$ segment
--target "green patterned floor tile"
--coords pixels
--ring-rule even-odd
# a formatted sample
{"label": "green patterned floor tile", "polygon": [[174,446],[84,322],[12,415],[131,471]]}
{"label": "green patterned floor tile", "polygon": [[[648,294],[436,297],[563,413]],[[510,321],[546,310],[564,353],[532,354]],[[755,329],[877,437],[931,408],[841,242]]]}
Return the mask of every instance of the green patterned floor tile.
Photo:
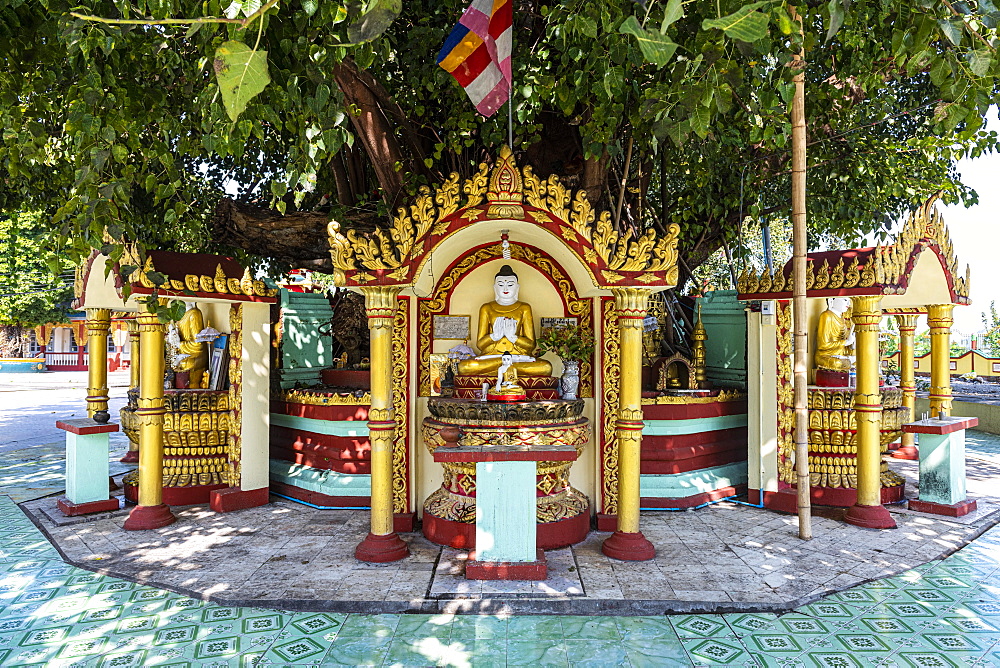
{"label": "green patterned floor tile", "polygon": [[983,655],[994,643],[993,639],[986,642],[972,634],[957,632],[949,633],[926,633],[920,634],[920,639],[924,646],[948,654],[957,653],[964,656],[970,654]]}
{"label": "green patterned floor tile", "polygon": [[737,637],[742,637],[757,632],[762,632],[774,626],[778,620],[778,616],[774,614],[752,613],[729,613],[722,616]]}
{"label": "green patterned floor tile", "polygon": [[390,645],[390,636],[376,637],[351,637],[339,636],[334,642],[322,659],[324,664],[337,664],[355,666],[381,666]]}
{"label": "green patterned floor tile", "polygon": [[799,658],[803,665],[809,668],[866,668],[872,665],[868,660],[873,658],[877,659],[882,658],[888,659],[888,652],[881,656],[873,655],[863,658],[844,651],[818,651],[802,654]]}
{"label": "green patterned floor tile", "polygon": [[778,618],[771,629],[793,634],[825,635],[836,631],[836,623],[844,620],[840,617],[822,620],[804,614],[794,613],[789,613]]}
{"label": "green patterned floor tile", "polygon": [[290,638],[278,638],[266,652],[263,657],[265,661],[270,661],[284,665],[319,664],[330,648],[329,643],[315,640],[306,636],[295,636]]}
{"label": "green patterned floor tile", "polygon": [[856,610],[850,606],[842,603],[831,601],[822,601],[797,608],[796,612],[803,615],[807,615],[822,620],[840,620],[854,618],[857,614]]}
{"label": "green patterned floor tile", "polygon": [[875,633],[835,633],[830,636],[833,649],[841,649],[858,653],[886,653],[894,651],[895,647]]}
{"label": "green patterned floor tile", "polygon": [[754,660],[739,641],[726,638],[681,638],[684,648],[692,662],[696,666],[755,666]]}
{"label": "green patterned floor tile", "polygon": [[122,652],[111,652],[99,657],[96,664],[97,668],[141,668],[147,665],[147,651],[142,649],[135,649],[137,650]]}
{"label": "green patterned floor tile", "polygon": [[[807,642],[810,636],[773,633],[757,633],[743,640],[747,649],[753,653],[765,652],[764,653],[787,656],[800,654],[812,646]],[[821,638],[826,636],[812,636],[816,638]]]}
{"label": "green patterned floor tile", "polygon": [[487,640],[507,640],[507,618],[503,617],[476,615],[457,615],[451,623],[451,638],[466,640],[478,639]]}
{"label": "green patterned floor tile", "polygon": [[592,617],[580,616],[561,616],[561,622],[565,640],[587,640],[604,641],[608,640],[621,641],[621,635],[614,618],[601,616]]}
{"label": "green patterned floor tile", "polygon": [[731,630],[721,617],[713,615],[672,615],[669,619],[677,635],[682,638],[695,638],[722,637],[731,635]]}
{"label": "green patterned floor tile", "polygon": [[901,651],[893,657],[900,668],[960,668],[970,665],[965,662],[957,662],[941,653],[930,651]]}
{"label": "green patterned floor tile", "polygon": [[877,634],[881,633],[900,634],[912,634],[917,632],[916,625],[907,623],[901,619],[887,616],[865,616],[858,619],[862,626]]}
{"label": "green patterned floor tile", "polygon": [[338,637],[372,637],[387,640],[391,638],[399,621],[400,615],[389,614],[373,615],[350,614],[339,631]]}
{"label": "green patterned floor tile", "polygon": [[[293,617],[281,616],[283,621],[290,625],[285,628],[294,629],[303,635],[318,635],[330,641],[341,632],[348,617],[348,614],[324,613],[307,613],[297,615]],[[246,629],[255,628],[261,631],[264,624],[277,623],[273,614],[250,617],[243,621],[244,632],[250,632]]]}
{"label": "green patterned floor tile", "polygon": [[563,642],[570,665],[584,667],[603,668],[609,666],[619,666],[628,663],[626,652],[620,641],[612,640],[580,640],[568,639]]}
{"label": "green patterned floor tile", "polygon": [[[516,640],[508,639],[507,646],[507,666],[529,666],[541,668],[553,668],[557,667],[568,668],[569,662],[565,647],[559,640]],[[509,628],[510,637],[515,637]],[[514,617],[510,621],[520,618]]]}

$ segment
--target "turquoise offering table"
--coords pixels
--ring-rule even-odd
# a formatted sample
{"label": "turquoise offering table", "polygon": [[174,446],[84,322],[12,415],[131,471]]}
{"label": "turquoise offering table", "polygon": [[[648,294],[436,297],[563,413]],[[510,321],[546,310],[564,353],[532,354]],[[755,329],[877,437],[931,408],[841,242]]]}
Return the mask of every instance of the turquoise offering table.
{"label": "turquoise offering table", "polygon": [[481,580],[545,580],[547,573],[544,551],[536,547],[536,469],[538,461],[574,461],[579,454],[573,445],[519,446],[483,445],[466,447],[443,445],[433,452],[435,462],[449,462],[476,463],[476,550],[466,563],[466,578]]}
{"label": "turquoise offering table", "polygon": [[965,430],[978,425],[978,417],[945,417],[941,419],[931,418],[903,425],[903,432],[919,434],[919,498],[909,501],[909,510],[958,517],[968,514],[976,509],[977,502],[966,498],[965,451]]}
{"label": "turquoise offering table", "polygon": [[119,424],[101,424],[89,418],[56,421],[56,427],[66,431],[66,496],[57,500],[57,506],[64,515],[73,516],[119,510],[119,498],[109,498],[109,439],[108,434],[119,430]]}

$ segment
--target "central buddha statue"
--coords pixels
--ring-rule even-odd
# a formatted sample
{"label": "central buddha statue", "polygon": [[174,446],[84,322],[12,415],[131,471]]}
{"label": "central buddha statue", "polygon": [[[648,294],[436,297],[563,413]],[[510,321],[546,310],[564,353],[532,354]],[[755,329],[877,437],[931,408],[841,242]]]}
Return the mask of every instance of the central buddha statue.
{"label": "central buddha statue", "polygon": [[503,265],[495,277],[494,284],[495,301],[482,304],[479,313],[477,346],[481,353],[478,357],[463,360],[458,363],[459,375],[468,376],[493,374],[501,367],[503,354],[508,353],[512,356],[513,366],[520,376],[549,376],[552,371],[552,363],[531,356],[536,344],[531,306],[518,300],[519,285],[517,275],[509,265]]}

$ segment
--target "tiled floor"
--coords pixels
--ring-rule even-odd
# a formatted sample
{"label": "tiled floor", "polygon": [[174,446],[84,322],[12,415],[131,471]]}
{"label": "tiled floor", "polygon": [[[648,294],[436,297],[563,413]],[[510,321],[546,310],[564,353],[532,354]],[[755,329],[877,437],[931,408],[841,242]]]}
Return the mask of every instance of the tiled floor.
{"label": "tiled floor", "polygon": [[247,666],[251,665],[516,666],[763,666],[858,667],[1000,666],[1000,528],[995,528],[954,555],[896,576],[852,588],[780,616],[773,614],[674,615],[641,617],[340,614],[225,607],[76,568],[61,561],[53,548],[10,499],[0,495],[0,666]]}

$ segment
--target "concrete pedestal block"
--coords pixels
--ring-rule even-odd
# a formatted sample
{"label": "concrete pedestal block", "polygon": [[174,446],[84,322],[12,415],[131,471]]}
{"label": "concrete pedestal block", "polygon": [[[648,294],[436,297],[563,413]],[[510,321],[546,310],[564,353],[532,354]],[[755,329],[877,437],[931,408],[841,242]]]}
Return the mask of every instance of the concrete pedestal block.
{"label": "concrete pedestal block", "polygon": [[68,515],[76,515],[106,511],[118,506],[117,499],[109,499],[109,433],[120,430],[118,424],[102,424],[87,418],[57,421],[56,426],[66,431],[66,492],[65,501],[59,504],[61,511]]}
{"label": "concrete pedestal block", "polygon": [[919,434],[919,499],[908,504],[911,510],[939,514],[955,517],[965,515],[976,508],[975,502],[967,500],[965,460],[965,430],[978,425],[978,418],[946,417],[942,419],[923,420],[902,426],[904,431]]}

